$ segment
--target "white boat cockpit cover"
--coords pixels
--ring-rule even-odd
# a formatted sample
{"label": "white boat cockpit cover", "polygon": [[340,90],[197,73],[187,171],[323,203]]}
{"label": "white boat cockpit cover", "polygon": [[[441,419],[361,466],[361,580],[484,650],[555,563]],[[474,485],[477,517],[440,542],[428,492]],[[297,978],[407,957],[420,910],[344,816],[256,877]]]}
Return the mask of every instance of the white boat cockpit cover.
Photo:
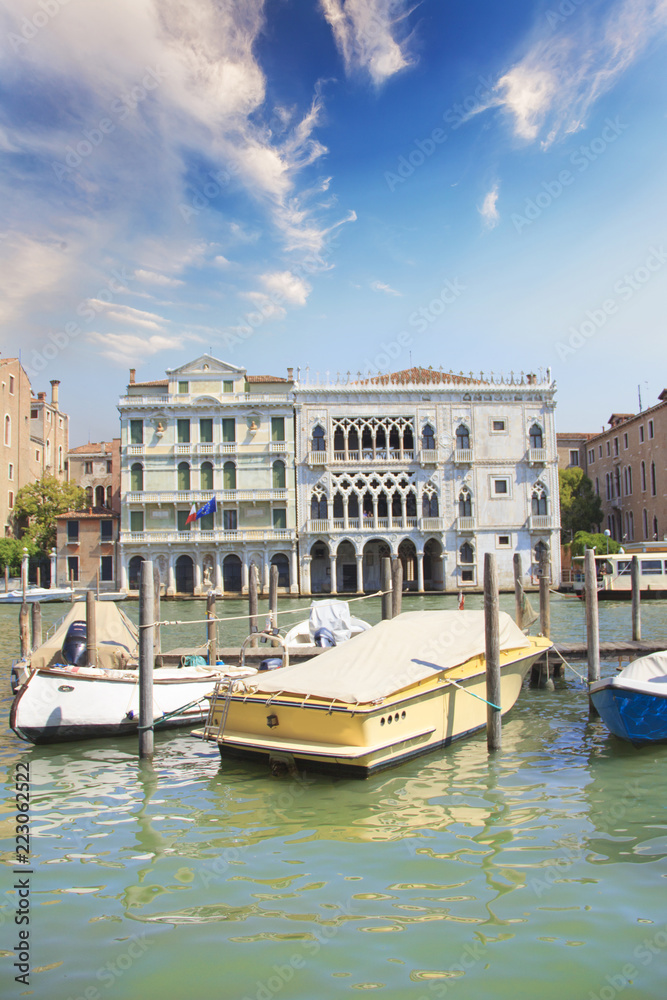
{"label": "white boat cockpit cover", "polygon": [[[97,647],[97,666],[105,668],[122,668],[131,662],[136,664],[138,653],[138,632],[136,627],[115,602],[101,602],[95,602],[95,615]],[[71,609],[52,635],[31,654],[30,663],[33,668],[41,668],[63,662],[62,648],[68,629],[73,621],[86,621],[86,603],[77,603]]]}
{"label": "white boat cockpit cover", "polygon": [[309,622],[309,632],[312,639],[317,629],[324,627],[330,630],[334,636],[337,644],[347,640],[352,636],[351,619],[348,602],[332,599],[311,603]]}
{"label": "white boat cockpit cover", "polygon": [[[368,703],[376,701],[441,671],[461,664],[473,656],[485,653],[484,611],[419,611],[403,613],[395,619],[382,622],[348,642],[308,661],[258,675],[248,686],[251,691],[308,695],[350,703]],[[520,649],[531,644],[507,613],[500,613],[500,649]]]}
{"label": "white boat cockpit cover", "polygon": [[615,676],[615,680],[626,680],[667,682],[667,652],[658,652],[636,659]]}

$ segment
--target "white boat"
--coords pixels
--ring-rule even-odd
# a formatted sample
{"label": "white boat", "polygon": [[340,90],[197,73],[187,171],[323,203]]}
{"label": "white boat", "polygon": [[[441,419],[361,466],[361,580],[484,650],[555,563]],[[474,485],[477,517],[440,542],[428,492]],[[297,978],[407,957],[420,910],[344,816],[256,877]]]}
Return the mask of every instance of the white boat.
{"label": "white boat", "polygon": [[320,629],[328,629],[337,645],[371,628],[369,623],[350,614],[348,602],[335,599],[318,601],[312,601],[309,618],[294,625],[284,636],[284,642],[290,648],[317,645],[320,638],[317,634]]}
{"label": "white boat", "polygon": [[[70,600],[72,595],[71,588],[51,588],[31,587],[26,589],[25,596],[26,603],[57,601],[63,601]],[[0,593],[0,604],[11,603],[23,603],[24,599],[22,588],[4,593]]]}
{"label": "white boat", "polygon": [[[640,577],[639,584],[642,598],[657,599],[667,598],[667,549],[664,543],[652,543],[648,542],[640,545],[629,543],[624,550],[618,553],[595,556],[598,588],[598,598],[602,600],[619,600],[630,599],[632,594],[631,571],[633,555],[638,555]],[[584,572],[577,572],[573,581],[573,590],[583,595],[584,589]],[[576,561],[580,564],[584,557],[575,557]]]}
{"label": "white boat", "polygon": [[[487,717],[484,613],[477,611],[423,611],[406,613],[377,625],[354,640],[328,651],[323,662],[318,657],[216,688],[205,726],[194,734],[217,744],[222,758],[236,757],[267,761],[277,768],[311,768],[362,777],[447,745],[484,727]],[[507,614],[500,613],[500,645],[501,697],[496,710],[506,713],[514,705],[528,669],[553,645],[547,638],[525,636]]]}
{"label": "white boat", "polygon": [[636,746],[667,743],[667,652],[660,652],[638,658],[614,676],[593,682],[589,689],[591,701],[602,719],[612,733]]}
{"label": "white boat", "polygon": [[[16,664],[13,671],[17,684],[10,714],[10,726],[19,737],[35,744],[132,734],[137,732],[139,712],[139,683],[136,627],[115,603],[96,604],[97,666],[91,667],[65,662],[63,648],[71,625],[85,621],[85,608],[75,604],[54,632],[29,658]],[[208,705],[205,699],[224,676],[247,677],[256,672],[252,667],[241,671],[222,665],[183,667],[159,667],[154,670],[153,703],[153,719],[157,729],[191,726],[205,717]]]}

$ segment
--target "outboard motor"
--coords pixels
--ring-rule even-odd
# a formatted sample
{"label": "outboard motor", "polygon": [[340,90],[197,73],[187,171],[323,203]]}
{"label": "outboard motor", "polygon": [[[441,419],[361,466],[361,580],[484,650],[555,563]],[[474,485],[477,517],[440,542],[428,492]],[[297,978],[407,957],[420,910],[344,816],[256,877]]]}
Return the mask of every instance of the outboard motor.
{"label": "outboard motor", "polygon": [[331,630],[325,627],[319,627],[314,633],[314,642],[317,647],[328,648],[336,646],[336,640]]}
{"label": "outboard motor", "polygon": [[86,661],[87,641],[87,626],[85,621],[73,621],[69,627],[63,645],[61,652],[64,663],[75,666],[85,665]]}
{"label": "outboard motor", "polygon": [[271,658],[266,658],[261,661],[259,667],[259,671],[266,671],[278,669],[284,665],[281,657],[269,657]]}

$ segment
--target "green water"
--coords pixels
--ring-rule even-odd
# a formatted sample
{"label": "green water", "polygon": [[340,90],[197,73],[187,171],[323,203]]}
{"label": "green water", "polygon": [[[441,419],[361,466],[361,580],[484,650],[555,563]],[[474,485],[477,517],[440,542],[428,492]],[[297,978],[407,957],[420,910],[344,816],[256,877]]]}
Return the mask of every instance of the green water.
{"label": "green water", "polygon": [[[258,765],[221,764],[216,750],[186,735],[158,735],[153,767],[138,767],[134,738],[43,748],[26,747],[7,729],[9,661],[16,651],[18,608],[0,608],[4,658],[0,750],[7,797],[0,820],[6,869],[1,902],[2,996],[123,1000],[207,997],[224,1000],[345,997],[366,989],[388,998],[477,1000],[523,996],[562,1000],[666,997],[667,747],[637,751],[608,735],[602,723],[588,721],[585,687],[573,674],[559,691],[524,691],[503,727],[503,750],[490,759],[482,736],[362,782],[316,776],[275,778]],[[31,773],[30,986],[14,982],[12,947],[17,944],[12,870],[15,822],[11,796],[17,762],[28,761]],[[580,641],[584,638],[583,610],[578,601],[553,599],[553,638]],[[630,636],[630,606],[601,605],[602,638]],[[643,604],[644,637],[667,639],[666,603]],[[163,646],[194,644],[203,636],[204,625],[166,627]],[[200,603],[165,602],[162,616],[190,620],[203,617]],[[453,597],[406,600],[404,609],[454,605]],[[225,644],[240,641],[246,627],[231,622],[220,635]],[[51,622],[67,608],[44,605],[44,617]],[[225,615],[243,614],[243,603],[225,602]],[[375,602],[362,616],[377,621],[380,606]]]}

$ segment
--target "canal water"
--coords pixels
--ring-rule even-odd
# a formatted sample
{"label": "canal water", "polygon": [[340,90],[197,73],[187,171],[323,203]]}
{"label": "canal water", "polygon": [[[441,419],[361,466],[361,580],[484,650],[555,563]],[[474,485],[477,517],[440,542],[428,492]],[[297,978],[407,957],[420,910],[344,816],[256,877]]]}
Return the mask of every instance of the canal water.
{"label": "canal water", "polygon": [[[8,728],[9,665],[17,649],[17,606],[0,608],[2,656],[0,751],[5,797],[1,820],[4,869],[0,904],[1,996],[97,1000],[212,998],[216,1000],[311,1000],[372,992],[385,1000],[539,997],[543,1000],[662,1000],[667,994],[667,748],[635,750],[610,736],[600,721],[588,721],[585,683],[566,669],[566,685],[554,691],[525,689],[503,727],[503,749],[489,759],[483,734],[364,781],[319,776],[273,777],[261,765],[221,764],[217,750],[186,735],[158,734],[153,766],[138,766],[135,738],[36,748],[22,744]],[[16,922],[14,784],[18,766],[28,764],[31,784],[31,863],[29,881],[29,986],[15,981]],[[554,639],[584,641],[584,609],[577,599],[553,598],[552,627]],[[630,638],[630,604],[601,604],[601,638]],[[666,602],[647,602],[642,606],[644,638],[667,639]],[[165,626],[163,649],[201,642],[204,624]],[[204,617],[201,602],[164,602],[163,617],[191,621]],[[456,606],[450,597],[406,598],[403,610]],[[221,644],[239,643],[246,625],[231,622],[221,631]],[[379,601],[352,606],[371,622],[379,620]],[[245,603],[228,601],[222,607],[227,617],[245,613]],[[44,618],[51,623],[68,607],[44,604]],[[468,597],[467,608],[481,607],[481,597]],[[127,601],[124,608],[136,619],[137,605]],[[514,599],[507,595],[501,603],[511,613]]]}

